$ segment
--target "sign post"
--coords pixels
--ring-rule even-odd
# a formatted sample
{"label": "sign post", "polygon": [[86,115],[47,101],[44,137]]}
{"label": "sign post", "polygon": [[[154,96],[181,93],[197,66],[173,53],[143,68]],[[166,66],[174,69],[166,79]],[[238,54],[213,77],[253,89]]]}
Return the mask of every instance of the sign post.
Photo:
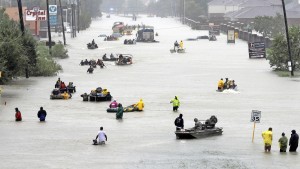
{"label": "sign post", "polygon": [[252,137],[252,144],[254,141],[254,135],[255,131],[256,123],[260,123],[261,115],[261,111],[257,110],[252,110],[251,115],[251,120],[250,121],[254,123]]}
{"label": "sign post", "polygon": [[38,36],[38,17],[39,7],[33,7],[33,11],[34,11],[36,16],[35,21],[35,35]]}

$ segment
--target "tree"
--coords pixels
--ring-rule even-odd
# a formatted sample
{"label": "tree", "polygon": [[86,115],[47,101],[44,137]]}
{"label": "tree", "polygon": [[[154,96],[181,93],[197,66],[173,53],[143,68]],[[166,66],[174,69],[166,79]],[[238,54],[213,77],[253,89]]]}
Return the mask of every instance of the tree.
{"label": "tree", "polygon": [[[288,64],[289,58],[287,46],[286,36],[283,34],[278,34],[280,35],[276,35],[272,43],[271,47],[268,51],[267,60],[269,60],[270,67],[274,68],[276,70],[284,70],[284,71],[288,70]],[[300,28],[298,27],[291,27],[289,28],[289,32],[291,47],[291,53],[294,65],[294,70],[299,70],[300,68],[300,47],[299,49],[300,43]]]}
{"label": "tree", "polygon": [[254,29],[258,32],[262,34],[263,36],[274,37],[279,34],[284,32],[284,23],[283,16],[279,14],[277,14],[276,17],[266,16],[259,16],[255,17],[254,22]]}

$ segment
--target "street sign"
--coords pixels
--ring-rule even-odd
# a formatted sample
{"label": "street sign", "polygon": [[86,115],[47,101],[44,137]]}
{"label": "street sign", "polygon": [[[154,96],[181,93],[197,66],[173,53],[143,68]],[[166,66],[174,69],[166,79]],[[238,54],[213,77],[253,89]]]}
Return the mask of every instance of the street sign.
{"label": "street sign", "polygon": [[251,42],[253,43],[248,43],[248,46],[249,58],[254,58],[252,57],[259,58],[265,58],[266,56],[265,43],[263,42]]}
{"label": "street sign", "polygon": [[251,121],[250,119],[251,122],[260,123],[261,117],[261,111],[256,110],[252,110],[251,115]]}
{"label": "street sign", "polygon": [[57,13],[57,5],[49,5],[49,15],[56,15]]}
{"label": "street sign", "polygon": [[235,32],[233,28],[232,30],[228,30],[227,33],[227,43],[235,43]]}
{"label": "street sign", "polygon": [[57,24],[57,15],[49,15],[50,26],[56,26]]}

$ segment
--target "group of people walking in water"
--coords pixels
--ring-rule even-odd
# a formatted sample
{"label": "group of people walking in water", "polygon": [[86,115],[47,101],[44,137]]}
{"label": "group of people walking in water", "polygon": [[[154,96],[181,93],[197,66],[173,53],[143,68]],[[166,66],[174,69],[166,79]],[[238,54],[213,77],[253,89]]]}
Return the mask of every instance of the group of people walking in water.
{"label": "group of people walking in water", "polygon": [[[297,135],[296,130],[292,130],[290,140],[286,137],[284,132],[283,131],[281,138],[277,141],[279,142],[280,152],[286,152],[286,151],[289,144],[289,152],[296,152],[297,148],[298,148],[299,138],[298,133]],[[270,127],[269,129],[263,132],[262,133],[262,137],[264,141],[264,148],[265,152],[270,152],[271,150],[271,149],[273,138],[272,128]]]}
{"label": "group of people walking in water", "polygon": [[235,80],[230,80],[232,79],[225,78],[225,83],[222,77],[218,82],[218,91],[222,91],[228,89],[230,89],[237,90],[237,86],[235,82]]}
{"label": "group of people walking in water", "polygon": [[[44,122],[46,118],[47,114],[47,112],[42,108],[44,107],[40,107],[40,110],[38,111],[37,116],[41,122]],[[19,109],[17,108],[15,108],[15,121],[22,121],[22,115]]]}

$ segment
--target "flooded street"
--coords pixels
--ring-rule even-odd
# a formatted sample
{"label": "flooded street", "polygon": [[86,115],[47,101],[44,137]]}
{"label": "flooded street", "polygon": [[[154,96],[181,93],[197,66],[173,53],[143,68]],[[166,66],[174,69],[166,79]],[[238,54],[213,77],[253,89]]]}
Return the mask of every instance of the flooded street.
{"label": "flooded street", "polygon": [[[128,168],[157,168],[164,169],[168,168],[259,169],[268,168],[293,169],[300,168],[299,155],[291,153],[280,154],[278,140],[284,131],[289,139],[292,128],[300,133],[300,106],[299,102],[300,90],[300,79],[279,77],[271,71],[268,62],[264,59],[248,59],[248,47],[246,42],[237,40],[235,44],[226,44],[226,35],[217,36],[217,41],[200,40],[196,41],[185,41],[186,39],[208,34],[208,32],[192,30],[188,27],[171,18],[152,18],[142,17],[135,21],[124,17],[113,16],[92,21],[91,28],[77,34],[77,38],[70,39],[70,34],[66,34],[69,53],[68,59],[58,61],[65,70],[55,77],[32,77],[11,82],[11,84],[3,87],[3,92],[0,101],[1,105],[0,110],[0,168],[58,168],[107,168],[111,169]],[[119,41],[107,42],[97,35],[112,33],[112,24],[117,21],[122,21],[129,25],[136,24],[144,24],[154,26],[159,35],[155,38],[161,43],[138,43],[134,45],[123,45],[123,40],[130,37],[124,36]],[[218,120],[217,126],[223,127],[223,135],[203,139],[183,140],[177,140],[174,133],[174,120],[181,112],[185,121],[185,128],[194,127],[194,117],[204,120],[215,114]],[[116,100],[125,106],[138,102],[141,97],[145,103],[145,108],[143,112],[124,113],[123,120],[119,121],[115,119],[115,114],[105,112],[110,102],[83,102],[80,95],[100,86],[108,89]],[[88,66],[79,66],[80,60],[91,59],[101,59],[104,53],[120,53],[133,55],[133,64],[128,66],[116,66],[112,63],[106,62],[106,68],[102,69],[97,67],[92,75],[86,73]],[[50,100],[50,94],[59,76],[66,83],[74,81],[77,91],[70,100]],[[227,77],[234,79],[239,87],[239,93],[222,93],[216,92],[218,79]],[[273,144],[271,153],[264,153],[261,132],[273,127]],[[93,146],[92,141],[96,136],[100,126],[103,126],[109,139],[105,146]],[[256,126],[254,143],[251,142],[253,125],[250,121],[251,110],[262,110],[262,120]],[[185,54],[171,54],[170,50],[175,40],[184,40]],[[36,115],[41,105],[47,111],[48,115],[45,123],[40,123]],[[181,102],[179,112],[173,113],[170,101],[176,94]],[[19,108],[22,113],[23,121],[19,123],[14,122],[14,107]],[[94,50],[88,50],[86,46],[93,38],[100,48]],[[62,39],[55,36],[55,40]]]}

